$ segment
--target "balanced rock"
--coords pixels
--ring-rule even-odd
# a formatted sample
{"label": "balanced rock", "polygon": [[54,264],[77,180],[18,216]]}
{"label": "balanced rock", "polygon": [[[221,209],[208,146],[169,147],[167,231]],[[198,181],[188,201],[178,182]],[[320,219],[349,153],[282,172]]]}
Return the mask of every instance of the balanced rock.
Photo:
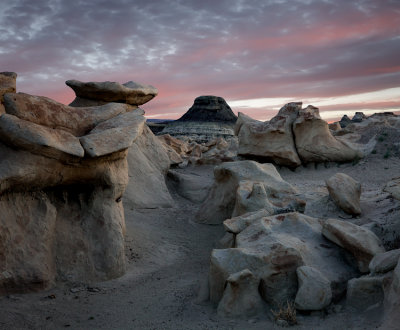
{"label": "balanced rock", "polygon": [[314,162],[325,162],[329,161],[336,162],[341,162],[352,161],[363,157],[362,153],[350,147],[349,145],[342,141],[337,140],[330,132],[327,122],[321,119],[318,108],[309,105],[307,108],[300,110],[296,119],[293,124],[293,132],[294,132],[296,148],[301,160],[305,163]]}
{"label": "balanced rock", "polygon": [[223,296],[218,305],[217,311],[220,316],[229,317],[250,317],[255,316],[264,310],[265,304],[258,292],[259,280],[247,269],[245,269],[228,277],[226,287],[224,291]]}
{"label": "balanced rock", "polygon": [[368,267],[371,260],[376,254],[385,252],[381,242],[377,236],[371,231],[367,229],[348,222],[334,219],[329,219],[324,222],[322,233],[326,238],[337,244],[352,254],[357,261],[357,265],[360,271],[364,273],[369,272],[369,268]]}
{"label": "balanced rock", "polygon": [[239,113],[239,118],[235,129],[237,133],[239,141],[239,145],[238,154],[244,156],[260,157],[272,161],[277,164],[286,166],[295,167],[301,164],[300,160],[295,147],[292,129],[292,125],[301,109],[302,102],[296,102],[287,104],[281,108],[277,115],[268,122],[260,122]]}
{"label": "balanced rock", "polygon": [[295,305],[296,309],[303,310],[320,310],[328,306],[331,302],[332,296],[331,285],[329,280],[316,269],[312,267],[306,266],[302,266],[296,269],[299,287],[295,300]]}
{"label": "balanced rock", "polygon": [[361,184],[353,179],[347,175],[343,173],[337,173],[326,181],[326,183],[330,196],[336,205],[344,211],[349,214],[353,215],[357,215],[361,214],[360,202],[361,188]]}
{"label": "balanced rock", "polygon": [[175,137],[184,136],[188,137],[198,142],[207,142],[218,137],[229,138],[234,137],[234,127],[237,117],[223,98],[215,96],[201,96],[196,98],[193,105],[182,117],[175,121],[169,122],[160,134],[168,134]]}
{"label": "balanced rock", "polygon": [[[306,203],[297,196],[297,191],[288,183],[281,178],[275,167],[271,164],[261,164],[254,161],[234,161],[236,162],[225,163],[214,168],[214,176],[215,180],[207,198],[200,207],[196,219],[199,223],[216,224],[222,223],[226,219],[231,218],[233,212],[235,208],[237,193],[241,181],[250,181],[257,182],[264,187],[265,193],[264,197],[269,200],[263,204],[258,203],[258,205],[271,204],[271,214],[286,210],[296,210],[303,211]],[[254,211],[254,202],[252,206],[248,206]],[[255,186],[250,184],[250,189]]]}
{"label": "balanced rock", "polygon": [[143,85],[132,81],[122,84],[115,82],[105,81],[107,82],[83,82],[76,80],[66,80],[66,85],[72,88],[76,95],[76,99],[69,105],[75,107],[85,107],[105,104],[110,102],[123,103],[135,106],[141,105],[153,99],[158,93],[157,89],[150,85]]}

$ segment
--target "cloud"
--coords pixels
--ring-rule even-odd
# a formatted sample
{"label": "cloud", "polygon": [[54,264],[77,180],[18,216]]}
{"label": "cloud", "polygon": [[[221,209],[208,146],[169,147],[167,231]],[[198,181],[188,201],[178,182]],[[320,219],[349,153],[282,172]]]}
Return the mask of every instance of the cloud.
{"label": "cloud", "polygon": [[[0,4],[0,64],[2,70],[16,71],[19,75],[17,88],[21,91],[52,97],[65,103],[72,101],[74,95],[64,84],[64,80],[75,79],[86,81],[118,81],[122,83],[131,80],[154,85],[159,89],[159,96],[144,106],[150,116],[177,113],[177,117],[189,108],[196,96],[207,94],[223,96],[228,102],[265,98],[308,99],[358,94],[398,87],[400,79],[400,2],[387,0],[326,1],[306,0],[245,0],[197,1],[193,0],[143,1],[114,0],[110,1],[14,0]],[[246,108],[261,117],[260,109],[252,108],[250,100]]]}

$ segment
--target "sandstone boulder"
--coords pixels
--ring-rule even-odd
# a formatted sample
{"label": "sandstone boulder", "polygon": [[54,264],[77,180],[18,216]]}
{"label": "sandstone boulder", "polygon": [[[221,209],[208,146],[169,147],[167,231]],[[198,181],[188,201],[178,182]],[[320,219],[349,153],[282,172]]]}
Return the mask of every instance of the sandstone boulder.
{"label": "sandstone boulder", "polygon": [[299,110],[298,115],[293,124],[293,129],[295,140],[296,148],[302,162],[306,163],[313,162],[325,162],[329,161],[336,162],[343,162],[350,161],[361,158],[363,156],[361,152],[355,150],[342,141],[337,140],[330,132],[327,122],[321,119],[318,108],[309,105],[307,108]]}
{"label": "sandstone boulder", "polygon": [[264,310],[265,305],[258,292],[259,280],[247,269],[245,269],[228,277],[226,287],[224,291],[223,296],[218,305],[217,311],[220,316],[229,317],[250,317],[255,316]]}
{"label": "sandstone boulder", "polygon": [[298,281],[299,288],[296,295],[295,301],[295,305],[296,309],[303,310],[320,310],[328,306],[331,302],[332,296],[331,285],[329,280],[316,269],[312,267],[306,266],[302,266],[296,269]]}
{"label": "sandstone boulder", "polygon": [[281,178],[275,167],[271,164],[262,164],[252,161],[236,161],[223,164],[215,167],[214,172],[215,181],[206,200],[204,201],[199,210],[196,218],[199,223],[218,224],[231,217],[235,207],[237,190],[241,181],[251,181],[258,182],[263,185],[264,189],[267,194],[268,202],[278,209],[304,210],[305,202],[297,196],[297,191],[288,183]]}
{"label": "sandstone boulder", "polygon": [[301,109],[302,102],[290,103],[281,108],[277,115],[268,122],[259,122],[240,114],[236,129],[239,142],[238,154],[244,156],[260,157],[272,161],[277,164],[286,166],[295,167],[301,164],[300,160],[297,153],[292,132],[292,125],[295,120],[298,113]]}
{"label": "sandstone boulder", "polygon": [[361,188],[361,184],[353,179],[347,175],[343,173],[337,173],[326,181],[326,183],[330,196],[337,206],[347,213],[353,215],[357,215],[361,214],[360,202]]}
{"label": "sandstone boulder", "polygon": [[108,155],[115,152],[125,150],[131,147],[135,140],[141,135],[142,135],[145,123],[145,117],[135,111],[124,113],[103,122],[98,125],[86,135],[79,139],[87,155],[91,157],[98,157]]}
{"label": "sandstone boulder", "polygon": [[76,94],[76,98],[70,105],[74,107],[89,106],[93,106],[113,102],[131,104],[129,105],[138,106],[143,104],[154,98],[158,93],[157,89],[150,85],[143,85],[132,81],[122,84],[115,82],[105,81],[107,82],[81,82],[77,80],[66,80],[66,85],[72,88]]}
{"label": "sandstone boulder", "polygon": [[390,271],[394,269],[396,266],[400,257],[400,249],[396,249],[389,251],[385,252],[376,254],[372,259],[369,265],[370,272],[373,273],[385,273]]}
{"label": "sandstone boulder", "polygon": [[324,222],[322,233],[325,237],[348,251],[354,256],[357,261],[357,265],[360,271],[364,273],[369,272],[369,268],[368,267],[371,260],[376,254],[381,253],[385,251],[380,240],[374,233],[367,229],[348,222],[334,219],[329,219]]}

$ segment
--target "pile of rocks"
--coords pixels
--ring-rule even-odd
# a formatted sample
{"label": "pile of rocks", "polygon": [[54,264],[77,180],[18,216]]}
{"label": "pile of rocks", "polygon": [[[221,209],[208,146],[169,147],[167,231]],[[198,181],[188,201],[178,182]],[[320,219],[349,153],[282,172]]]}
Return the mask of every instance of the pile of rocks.
{"label": "pile of rocks", "polygon": [[160,140],[167,151],[170,161],[171,166],[185,167],[189,164],[197,165],[214,164],[218,164],[222,162],[232,161],[237,158],[237,147],[238,149],[237,139],[233,138],[227,140],[221,137],[213,139],[204,143],[198,143],[188,138],[179,137],[179,139],[173,137],[168,134],[164,134],[156,137]]}
{"label": "pile of rocks", "polygon": [[298,166],[302,163],[319,162],[346,162],[363,157],[362,153],[344,140],[340,140],[333,136],[329,129],[328,124],[320,117],[318,108],[312,106],[302,109],[302,102],[296,102],[287,104],[281,108],[277,115],[268,122],[260,122],[240,113],[235,128],[235,133],[238,136],[239,144],[238,154],[245,157],[254,157],[281,165],[292,167]]}

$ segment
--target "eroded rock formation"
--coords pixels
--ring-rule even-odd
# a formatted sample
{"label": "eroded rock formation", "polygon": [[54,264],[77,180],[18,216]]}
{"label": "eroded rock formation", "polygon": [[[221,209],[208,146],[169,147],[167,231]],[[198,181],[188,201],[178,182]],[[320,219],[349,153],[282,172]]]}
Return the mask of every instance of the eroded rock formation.
{"label": "eroded rock formation", "polygon": [[[48,288],[58,280],[79,282],[100,281],[120,276],[125,272],[124,235],[125,225],[122,198],[128,182],[128,149],[139,145],[146,136],[145,119],[141,110],[119,103],[114,103],[84,108],[75,108],[63,105],[47,98],[20,93],[11,93],[7,89],[4,98],[5,113],[0,116],[0,276],[0,293],[24,292]],[[8,74],[5,76],[15,79],[16,75]],[[145,146],[137,147],[145,152]]]}

